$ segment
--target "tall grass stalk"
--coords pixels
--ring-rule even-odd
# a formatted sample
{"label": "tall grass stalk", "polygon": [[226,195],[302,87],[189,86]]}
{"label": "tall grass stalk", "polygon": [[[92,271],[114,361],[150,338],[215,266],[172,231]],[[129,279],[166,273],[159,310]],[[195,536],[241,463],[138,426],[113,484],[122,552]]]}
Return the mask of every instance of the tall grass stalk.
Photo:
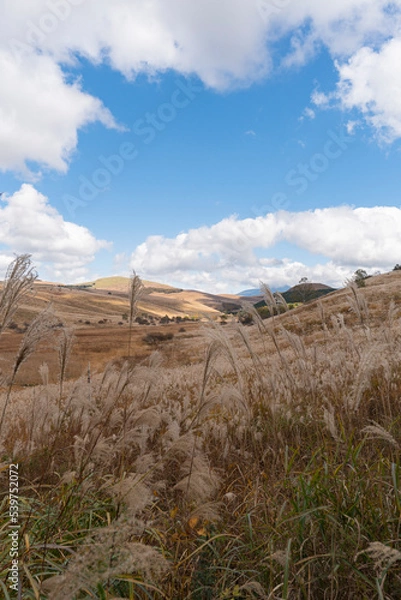
{"label": "tall grass stalk", "polygon": [[131,355],[132,331],[133,324],[137,311],[138,303],[142,293],[143,293],[143,285],[141,280],[134,270],[131,275],[129,290],[129,328],[128,351],[128,357],[132,356]]}
{"label": "tall grass stalk", "polygon": [[1,291],[0,300],[0,334],[4,331],[11,321],[22,301],[28,294],[32,292],[32,287],[34,282],[37,278],[37,274],[31,262],[31,255],[27,254],[23,254],[16,257],[7,270]]}

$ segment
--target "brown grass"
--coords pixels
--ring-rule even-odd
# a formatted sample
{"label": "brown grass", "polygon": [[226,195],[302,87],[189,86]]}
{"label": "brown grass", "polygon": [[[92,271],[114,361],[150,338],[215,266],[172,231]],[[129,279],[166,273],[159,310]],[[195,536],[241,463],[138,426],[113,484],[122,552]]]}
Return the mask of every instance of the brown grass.
{"label": "brown grass", "polygon": [[[131,347],[131,360],[137,364],[149,357],[156,349],[163,355],[167,363],[174,367],[184,364],[201,361],[203,343],[203,337],[198,323],[185,323],[185,332],[181,332],[182,324],[171,323],[167,325],[146,326],[134,325],[133,329]],[[118,326],[100,325],[96,323],[92,326],[81,326],[74,331],[75,342],[72,354],[67,369],[67,379],[77,379],[87,370],[89,362],[94,372],[102,372],[110,362],[120,364],[127,358],[127,351],[129,336],[128,325]],[[55,328],[54,338],[39,345],[36,352],[31,356],[21,368],[17,378],[16,383],[21,386],[27,386],[38,385],[41,381],[39,370],[40,365],[44,363],[49,364],[50,382],[57,382],[58,373],[58,359],[55,349],[60,332]],[[6,376],[11,370],[23,335],[8,330],[0,339],[0,354],[1,360],[0,367]],[[174,337],[172,341],[158,344],[156,348],[143,341],[143,338],[150,333],[167,333],[172,333]]]}
{"label": "brown grass", "polygon": [[[395,274],[368,281],[366,289],[341,291],[250,327],[210,324],[201,331],[194,329],[155,352],[131,361],[115,360],[123,338],[111,349],[101,337],[101,327],[80,329],[66,372],[78,355],[82,358],[99,349],[99,372],[65,382],[60,392],[57,361],[48,369],[56,384],[47,383],[47,370],[41,369],[42,384],[25,390],[14,389],[0,442],[5,468],[11,462],[20,462],[22,521],[20,556],[24,568],[20,578],[27,598],[51,599],[66,598],[158,598],[190,600],[264,598],[268,600],[350,600],[356,598],[395,600],[401,596],[400,562],[401,558],[401,323],[397,297],[401,290],[401,277]],[[5,524],[2,571],[5,577],[9,563]],[[110,351],[113,361],[107,368],[100,367]],[[0,483],[7,490],[5,476]]]}
{"label": "brown grass", "polygon": [[[107,288],[93,289],[71,289],[51,284],[38,283],[34,285],[35,297],[21,304],[15,319],[20,322],[28,321],[51,301],[55,314],[62,320],[69,324],[77,325],[79,320],[99,320],[106,317],[116,323],[121,320],[122,314],[129,312],[129,279],[124,290],[120,287],[116,290]],[[166,286],[158,286],[154,288],[144,287],[144,293],[137,310],[159,317],[166,315],[170,317],[177,316],[201,317],[217,315],[227,301],[227,297],[191,291],[178,291],[174,293],[165,293]]]}

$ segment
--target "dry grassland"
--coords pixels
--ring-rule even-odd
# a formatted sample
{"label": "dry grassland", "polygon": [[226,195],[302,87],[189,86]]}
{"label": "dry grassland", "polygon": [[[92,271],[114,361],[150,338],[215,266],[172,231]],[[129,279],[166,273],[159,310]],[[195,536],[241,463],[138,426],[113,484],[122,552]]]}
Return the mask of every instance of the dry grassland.
{"label": "dry grassland", "polygon": [[[401,597],[401,273],[393,273],[369,279],[365,289],[350,287],[279,316],[249,326],[192,325],[154,352],[141,346],[142,329],[133,330],[132,358],[124,361],[125,331],[109,325],[78,328],[74,347],[60,330],[52,330],[55,357],[50,361],[50,347],[46,348],[48,367],[39,367],[40,384],[26,390],[14,385],[11,372],[4,380],[0,441],[3,464],[1,487],[6,491],[8,463],[20,463],[20,575],[25,598],[53,600],[164,598],[168,600],[348,600],[361,599],[396,600]],[[11,598],[7,584],[10,562],[7,537],[7,503],[5,499],[0,558],[4,597]],[[88,382],[84,364],[99,348],[97,368]],[[39,358],[25,375],[34,382]],[[75,366],[82,362],[84,375],[75,379]]]}

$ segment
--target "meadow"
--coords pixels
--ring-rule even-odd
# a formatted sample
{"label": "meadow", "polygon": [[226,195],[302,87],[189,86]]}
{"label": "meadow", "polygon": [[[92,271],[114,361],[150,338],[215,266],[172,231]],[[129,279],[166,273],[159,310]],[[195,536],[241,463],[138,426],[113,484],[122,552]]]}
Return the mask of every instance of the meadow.
{"label": "meadow", "polygon": [[[175,326],[173,339],[154,350],[139,351],[142,330],[127,327],[88,375],[81,334],[68,327],[56,327],[51,311],[38,312],[10,352],[1,387],[0,418],[1,485],[0,590],[5,600],[16,598],[42,600],[121,599],[212,600],[339,600],[364,599],[395,600],[401,597],[401,308],[401,274],[396,272],[368,279],[365,289],[352,284],[319,300],[264,320],[254,311],[254,325],[191,324],[185,333]],[[28,259],[12,264],[0,300],[0,341],[10,335],[7,327],[20,304],[29,296],[34,275]],[[9,471],[14,463],[19,464],[19,592],[11,588]],[[265,299],[272,312],[281,312],[280,300],[265,289]],[[135,288],[131,295],[132,319],[138,306]],[[95,331],[113,340],[112,329]]]}

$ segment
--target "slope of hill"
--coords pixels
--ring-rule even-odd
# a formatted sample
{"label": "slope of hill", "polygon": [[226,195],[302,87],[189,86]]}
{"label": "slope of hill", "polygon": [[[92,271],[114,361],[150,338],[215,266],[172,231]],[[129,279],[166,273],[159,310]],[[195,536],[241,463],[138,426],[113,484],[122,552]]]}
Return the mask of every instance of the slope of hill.
{"label": "slope of hill", "polygon": [[[302,302],[320,297],[335,290],[336,289],[321,283],[315,283],[307,282],[298,284],[288,289],[282,288],[270,288],[271,292],[280,292],[288,303]],[[254,302],[258,301],[263,294],[262,290],[259,288],[254,288],[240,292],[239,297],[244,298],[249,301]]]}
{"label": "slope of hill", "polygon": [[[131,280],[128,277],[118,276],[111,277],[101,278],[94,281],[95,282],[90,282],[94,289],[112,291],[116,291],[127,292]],[[144,280],[142,280],[145,290],[152,290],[163,291],[166,293],[174,293],[182,290],[166,284]]]}
{"label": "slope of hill", "polygon": [[[21,328],[50,303],[54,312],[61,322],[71,325],[81,325],[88,321],[92,324],[105,319],[112,323],[117,324],[128,311],[129,307],[128,293],[129,279],[124,277],[112,277],[81,285],[73,286],[67,286],[45,282],[35,282],[34,287],[34,295],[22,304],[15,317],[16,324]],[[144,289],[138,307],[139,312],[155,317],[183,317],[198,318],[218,316],[223,311],[240,307],[239,297],[235,296],[215,295],[193,290],[183,290],[154,282],[144,281]]]}
{"label": "slope of hill", "polygon": [[298,284],[292,287],[282,294],[287,303],[291,303],[304,302],[316,299],[334,291],[336,289],[321,283],[311,283],[307,282]]}

